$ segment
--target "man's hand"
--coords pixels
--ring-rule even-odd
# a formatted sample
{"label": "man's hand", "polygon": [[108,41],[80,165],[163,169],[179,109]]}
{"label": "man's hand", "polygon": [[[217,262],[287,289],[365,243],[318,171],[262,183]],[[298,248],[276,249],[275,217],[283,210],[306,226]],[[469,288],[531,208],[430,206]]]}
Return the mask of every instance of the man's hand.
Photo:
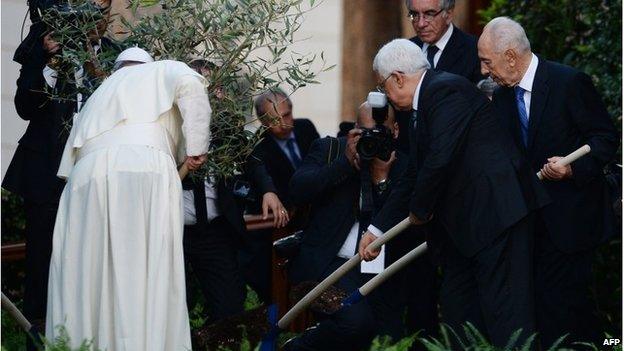
{"label": "man's hand", "polygon": [[52,55],[59,51],[60,47],[59,43],[52,39],[52,33],[47,33],[43,38],[43,48],[47,53]]}
{"label": "man's hand", "polygon": [[355,128],[355,129],[350,130],[347,136],[347,140],[345,152],[346,157],[349,162],[355,169],[360,170],[360,162],[356,147],[363,130]]}
{"label": "man's hand", "polygon": [[263,213],[263,219],[267,219],[269,208],[274,216],[273,226],[276,228],[281,228],[287,225],[289,221],[288,213],[284,207],[276,194],[272,192],[268,192],[263,195],[262,207]]}
{"label": "man's hand", "polygon": [[184,162],[189,170],[190,171],[195,171],[205,163],[207,159],[207,154],[202,154],[204,155],[194,156],[187,156]]}
{"label": "man's hand", "polygon": [[370,164],[370,169],[372,181],[376,184],[383,180],[388,178],[392,165],[396,159],[396,151],[392,151],[389,161],[384,161],[375,157],[372,160]]}
{"label": "man's hand", "polygon": [[542,176],[546,179],[556,181],[572,177],[572,169],[570,165],[565,165],[565,166],[556,164],[558,161],[564,157],[552,157],[547,159],[548,163],[545,164],[541,170]]}
{"label": "man's hand", "polygon": [[410,223],[414,225],[422,225],[428,223],[433,217],[433,215],[431,215],[428,219],[424,220],[419,219],[416,215],[410,212],[409,216],[410,220]]}
{"label": "man's hand", "polygon": [[360,257],[366,261],[370,261],[376,258],[380,252],[380,248],[374,251],[368,247],[371,243],[377,239],[377,237],[369,231],[366,231],[362,236],[359,243],[358,254],[359,252]]}

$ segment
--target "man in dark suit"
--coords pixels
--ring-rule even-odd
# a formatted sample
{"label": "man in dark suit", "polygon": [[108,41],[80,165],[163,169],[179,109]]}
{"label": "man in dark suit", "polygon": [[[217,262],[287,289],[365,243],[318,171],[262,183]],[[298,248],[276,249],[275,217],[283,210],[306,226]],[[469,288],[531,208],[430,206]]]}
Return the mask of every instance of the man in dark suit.
{"label": "man in dark suit", "polygon": [[[52,248],[52,239],[59,199],[65,183],[56,175],[64,147],[71,127],[73,115],[77,112],[81,102],[87,100],[85,96],[77,95],[76,82],[69,82],[59,77],[48,64],[52,57],[62,49],[60,44],[54,40],[39,16],[39,12],[57,3],[56,1],[29,3],[32,25],[28,36],[15,53],[14,60],[22,65],[17,83],[17,90],[14,100],[17,114],[29,123],[25,133],[20,140],[2,183],[3,188],[23,198],[24,202],[26,247],[24,290],[24,314],[36,328],[41,327],[45,321],[49,265]],[[98,45],[105,45],[117,49],[110,40],[100,37],[100,32],[94,31],[88,34],[93,41],[98,41]],[[78,102],[64,99],[50,98],[48,91],[54,96],[74,96]],[[27,349],[36,350],[29,338]],[[98,2],[104,7],[108,6],[109,2]],[[91,78],[86,75],[83,83]]]}
{"label": "man in dark suit", "polygon": [[[375,126],[370,105],[364,103],[359,110],[356,129],[350,131],[347,137],[321,139],[314,142],[308,155],[291,180],[291,192],[296,205],[312,204],[310,220],[304,231],[303,240],[299,254],[295,257],[290,268],[290,277],[293,284],[305,281],[319,281],[323,279],[356,253],[359,234],[367,227],[371,217],[383,204],[399,176],[406,169],[407,157],[399,152],[394,152],[386,162],[376,157],[366,162],[358,162],[355,156],[356,148],[363,128],[371,129]],[[344,309],[329,318],[324,319],[316,326],[284,345],[286,350],[357,350],[363,348],[374,334],[383,334],[398,338],[402,337],[402,319],[401,302],[405,301],[402,276],[397,275],[380,287],[364,301]],[[361,274],[359,268],[350,272],[335,285],[347,292],[355,291],[371,274]],[[406,248],[397,242],[387,247],[386,263],[389,264],[408,251],[410,242]],[[390,107],[385,125],[392,133],[395,140],[398,133],[393,111]]]}
{"label": "man in dark suit", "polygon": [[277,189],[278,196],[288,209],[292,205],[288,189],[288,185],[293,174],[307,154],[312,142],[320,137],[311,121],[307,119],[294,119],[292,102],[287,94],[280,90],[266,91],[255,99],[256,114],[267,129],[264,139],[259,144],[256,149],[263,157],[267,169]]}
{"label": "man in dark suit", "polygon": [[409,17],[416,32],[416,36],[410,39],[420,47],[425,55],[432,69],[445,71],[465,77],[475,84],[484,78],[481,74],[477,50],[477,38],[464,32],[452,24],[455,2],[454,0],[405,0]]}
{"label": "man in dark suit", "polygon": [[[24,199],[26,248],[25,276],[24,287],[24,314],[35,326],[42,325],[45,320],[49,265],[52,247],[53,231],[59,199],[65,183],[56,175],[65,143],[69,132],[68,128],[77,109],[76,102],[50,100],[45,91],[47,84],[43,74],[47,61],[58,49],[58,44],[51,39],[50,35],[45,35],[36,48],[35,53],[23,63],[17,83],[15,104],[18,115],[29,123],[25,133],[20,140],[2,183],[3,188]],[[59,82],[58,90],[63,87]]]}
{"label": "man in dark suit", "polygon": [[[480,72],[479,60],[477,52],[477,38],[464,32],[452,24],[454,14],[455,0],[405,0],[409,18],[417,35],[410,39],[423,50],[432,69],[444,71],[462,76],[476,84],[483,78]],[[409,127],[410,117],[409,112],[400,111],[397,117],[401,131],[399,139],[399,146],[404,153],[409,153]]]}
{"label": "man in dark suit", "polygon": [[[537,326],[544,346],[548,347],[561,335],[570,334],[567,341],[599,341],[600,335],[593,320],[590,294],[592,253],[596,246],[614,234],[612,211],[607,207],[606,184],[602,169],[615,155],[619,141],[617,132],[589,76],[570,67],[539,58],[531,52],[529,41],[521,25],[508,18],[500,17],[491,21],[485,28],[479,43],[483,74],[489,74],[502,88],[494,92],[493,103],[516,143],[530,162],[533,172],[541,170],[544,177],[543,185],[554,202],[540,210],[536,230],[536,280]],[[585,144],[591,147],[591,153],[567,166],[559,166],[556,161]]]}
{"label": "man in dark suit", "polygon": [[[265,91],[255,99],[256,114],[267,129],[262,140],[256,147],[254,151],[264,162],[267,170],[276,188],[277,195],[287,209],[292,211],[292,205],[288,189],[289,182],[295,171],[307,154],[311,144],[319,135],[311,121],[307,119],[294,119],[292,102],[286,93],[280,90]],[[271,303],[271,276],[272,230],[258,230],[246,236],[240,255],[240,261],[245,273],[246,282],[257,292],[261,300],[267,303]],[[259,201],[249,207],[251,214],[259,211]],[[300,220],[303,216],[295,214],[294,217]],[[293,223],[294,227],[298,227],[298,223]]]}
{"label": "man in dark suit", "polygon": [[535,176],[492,112],[487,97],[465,78],[449,73],[429,70],[425,55],[416,45],[406,39],[397,39],[382,47],[375,58],[373,67],[378,76],[379,86],[398,109],[414,111],[410,140],[411,144],[409,166],[404,176],[360,242],[360,253],[368,261],[378,254],[366,248],[376,237],[400,221],[404,209],[408,207],[412,223],[420,226],[429,222],[437,227],[434,236],[427,241],[434,246],[445,232],[449,239],[441,247],[443,275],[441,294],[442,317],[454,328],[469,320],[487,335],[496,346],[504,346],[513,332],[522,327],[524,332],[520,339],[526,338],[534,329],[532,282],[532,212],[547,201]]}
{"label": "man in dark suit", "polygon": [[[244,222],[242,201],[237,197],[234,179],[223,179],[216,181],[208,179],[193,180],[188,176],[183,182],[185,215],[184,246],[185,258],[197,278],[208,307],[209,323],[243,312],[246,292],[242,274],[237,261],[237,250],[247,233]],[[288,215],[275,193],[275,188],[261,160],[252,155],[246,162],[245,176],[262,196],[263,207],[269,209],[275,216],[274,226],[280,228],[288,223]]]}

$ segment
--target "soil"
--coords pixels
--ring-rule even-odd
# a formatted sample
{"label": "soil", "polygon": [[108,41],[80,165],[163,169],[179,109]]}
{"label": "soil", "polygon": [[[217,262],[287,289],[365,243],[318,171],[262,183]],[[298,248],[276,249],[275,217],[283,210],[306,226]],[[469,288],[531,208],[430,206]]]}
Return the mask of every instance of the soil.
{"label": "soil", "polygon": [[[339,310],[342,306],[342,302],[347,296],[346,292],[334,286],[332,286],[322,293],[309,307],[312,311],[326,315],[332,314]],[[318,285],[318,282],[310,281],[305,281],[291,288],[290,297],[291,301],[294,303],[300,300],[309,292]]]}
{"label": "soil", "polygon": [[226,349],[237,350],[241,349],[241,344],[244,339],[248,340],[252,348],[256,346],[269,331],[271,327],[268,321],[268,306],[261,306],[254,309],[250,310],[238,315],[233,316],[203,327],[193,335],[193,348],[199,350],[208,350],[213,351],[221,349]]}

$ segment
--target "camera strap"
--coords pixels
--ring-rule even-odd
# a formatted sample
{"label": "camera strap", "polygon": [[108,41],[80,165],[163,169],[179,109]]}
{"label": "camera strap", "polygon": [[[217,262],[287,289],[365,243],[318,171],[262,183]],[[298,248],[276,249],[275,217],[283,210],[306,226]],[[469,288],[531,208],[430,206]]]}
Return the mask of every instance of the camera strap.
{"label": "camera strap", "polygon": [[338,138],[330,137],[332,136],[327,136],[328,139],[329,137],[330,142],[329,151],[327,157],[327,165],[330,165],[333,161],[337,159],[340,152],[340,144]]}

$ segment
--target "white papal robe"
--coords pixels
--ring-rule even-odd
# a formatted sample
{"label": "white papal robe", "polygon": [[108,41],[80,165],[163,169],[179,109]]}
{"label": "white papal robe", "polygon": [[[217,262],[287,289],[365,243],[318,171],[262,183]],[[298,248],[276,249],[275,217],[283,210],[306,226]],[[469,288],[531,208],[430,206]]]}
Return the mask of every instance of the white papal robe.
{"label": "white papal robe", "polygon": [[175,163],[181,163],[185,154],[193,156],[205,153],[208,149],[210,108],[203,77],[181,62],[159,61],[122,68],[110,76],[91,96],[75,120],[65,148],[58,175],[68,180],[60,200],[54,233],[50,270],[46,328],[46,337],[51,340],[59,335],[59,326],[65,326],[74,348],[86,339],[92,340],[94,348],[111,351],[174,351],[191,349],[190,331],[186,301],[183,250],[183,207],[181,185]]}

